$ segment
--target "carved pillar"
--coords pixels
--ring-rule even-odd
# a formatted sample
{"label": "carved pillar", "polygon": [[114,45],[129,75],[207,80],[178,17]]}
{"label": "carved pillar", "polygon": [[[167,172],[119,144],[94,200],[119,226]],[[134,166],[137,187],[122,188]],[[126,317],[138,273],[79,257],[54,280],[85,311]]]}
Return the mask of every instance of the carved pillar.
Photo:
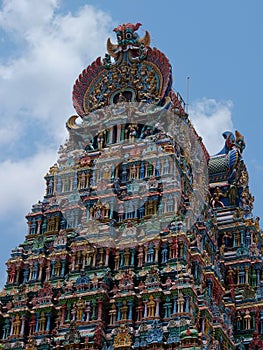
{"label": "carved pillar", "polygon": [[100,248],[99,251],[100,256],[99,259],[99,266],[103,266],[104,262],[103,264],[104,249],[102,248]]}
{"label": "carved pillar", "polygon": [[30,263],[29,272],[29,281],[31,281],[32,277],[33,264],[32,260]]}
{"label": "carved pillar", "polygon": [[155,253],[154,262],[157,263],[158,263],[158,259],[159,247],[159,242],[156,242],[154,245]]}
{"label": "carved pillar", "polygon": [[89,300],[86,304],[86,310],[85,308],[86,316],[86,322],[90,321],[90,317],[91,309],[90,301]]}
{"label": "carved pillar", "polygon": [[173,309],[173,314],[176,314],[177,312],[177,297],[174,298]]}
{"label": "carved pillar", "polygon": [[119,124],[117,126],[117,136],[116,141],[117,143],[121,141],[122,141],[121,134],[122,134],[121,131],[122,126],[123,125]]}
{"label": "carved pillar", "polygon": [[86,209],[86,222],[88,222],[89,221],[91,217],[90,212],[90,205],[88,205]]}
{"label": "carved pillar", "polygon": [[109,260],[110,249],[108,248],[106,248],[105,264],[106,268],[108,266]]}
{"label": "carved pillar", "polygon": [[39,219],[37,221],[37,234],[40,234],[41,232],[41,225],[42,221],[43,220]]}
{"label": "carved pillar", "polygon": [[71,176],[69,178],[70,183],[69,186],[69,191],[72,191],[73,189],[73,182],[74,178],[75,177]]}
{"label": "carved pillar", "polygon": [[248,284],[248,275],[249,267],[247,266],[245,266],[245,284]]}
{"label": "carved pillar", "polygon": [[75,190],[77,189],[78,183],[78,177],[76,172],[73,178],[73,182],[72,189]]}
{"label": "carved pillar", "polygon": [[75,270],[76,256],[76,252],[73,252],[71,258],[71,271],[74,271]]}
{"label": "carved pillar", "polygon": [[92,266],[95,267],[96,265],[96,258],[97,250],[95,249],[93,253],[93,255]]}
{"label": "carved pillar", "polygon": [[42,280],[43,268],[43,262],[40,262],[39,266],[39,270],[38,281],[41,281]]}
{"label": "carved pillar", "polygon": [[71,314],[72,316],[71,320],[74,321],[76,320],[76,316],[77,310],[75,306],[75,304],[73,304],[73,306],[71,310]]}
{"label": "carved pillar", "polygon": [[47,261],[46,276],[45,281],[49,281],[50,277],[51,269],[51,264],[50,260]]}
{"label": "carved pillar", "polygon": [[36,314],[36,323],[35,332],[38,332],[39,330],[39,320],[40,316],[39,312],[37,313]]}
{"label": "carved pillar", "polygon": [[109,219],[112,219],[113,218],[114,206],[112,202],[108,203],[110,204],[110,210],[109,215]]}
{"label": "carved pillar", "polygon": [[208,296],[210,297],[211,296],[212,284],[212,280],[208,279],[210,280],[207,280],[208,292]]}
{"label": "carved pillar", "polygon": [[96,318],[96,300],[92,300],[92,317],[91,315],[92,320],[95,320]]}
{"label": "carved pillar", "polygon": [[136,173],[135,178],[138,179],[139,179],[139,171],[140,165],[138,162],[136,165]]}
{"label": "carved pillar", "polygon": [[2,338],[3,340],[8,338],[9,334],[10,327],[9,320],[10,319],[6,319],[5,322],[4,326],[3,327],[3,336]]}
{"label": "carved pillar", "polygon": [[103,300],[99,299],[97,303],[98,305],[98,321],[101,321],[102,319],[102,310]]}
{"label": "carved pillar", "polygon": [[134,262],[135,252],[135,248],[131,248],[133,249],[130,249],[131,255],[130,265],[133,266],[134,266]]}
{"label": "carved pillar", "polygon": [[119,269],[120,261],[120,254],[118,250],[116,250],[116,253],[114,258],[115,264],[114,270],[117,271]]}
{"label": "carved pillar", "polygon": [[145,246],[144,249],[144,256],[145,260],[144,258],[145,261],[143,262],[147,263],[147,258],[148,254],[147,256],[148,250],[148,246]]}
{"label": "carved pillar", "polygon": [[240,241],[241,247],[244,243],[244,232],[242,229],[240,232],[241,243]]}
{"label": "carved pillar", "polygon": [[237,285],[240,284],[240,274],[239,271],[240,273],[240,269],[238,266],[237,271]]}
{"label": "carved pillar", "polygon": [[142,267],[143,263],[144,254],[143,253],[143,247],[141,246],[139,246],[138,253],[138,267]]}
{"label": "carved pillar", "polygon": [[144,316],[142,317],[147,318],[147,305],[148,301],[146,300],[143,301],[144,305]]}
{"label": "carved pillar", "polygon": [[67,304],[67,309],[66,307],[67,312],[66,321],[64,322],[69,322],[70,320],[71,312],[70,314],[71,309],[71,305],[69,304]]}
{"label": "carved pillar", "polygon": [[155,303],[155,307],[156,305],[155,310],[155,317],[159,317],[159,311],[160,299],[158,298],[156,298],[154,299]]}
{"label": "carved pillar", "polygon": [[92,254],[89,248],[88,250],[86,260],[86,264],[87,266],[91,266],[92,256]]}
{"label": "carved pillar", "polygon": [[130,260],[130,251],[129,249],[125,249],[124,256],[124,266],[129,266]]}
{"label": "carved pillar", "polygon": [[14,327],[14,319],[15,321],[14,316],[11,320],[11,327],[10,332],[10,336],[13,335]]}
{"label": "carved pillar", "polygon": [[122,304],[121,302],[117,302],[116,306],[117,304],[117,321],[120,321],[121,317],[121,313],[120,309]]}
{"label": "carved pillar", "polygon": [[185,299],[185,312],[188,313],[189,313],[189,296],[186,296]]}
{"label": "carved pillar", "polygon": [[131,301],[128,301],[129,310],[128,315],[128,320],[132,320],[132,312],[133,304],[133,300],[129,300]]}
{"label": "carved pillar", "polygon": [[64,256],[61,260],[61,271],[60,276],[63,277],[64,277],[65,271],[66,262],[66,258]]}
{"label": "carved pillar", "polygon": [[23,336],[24,335],[25,327],[26,317],[23,315],[21,319],[22,320],[20,334],[21,335]]}
{"label": "carved pillar", "polygon": [[109,130],[109,143],[112,144],[113,142],[113,126],[111,126]]}
{"label": "carved pillar", "polygon": [[[177,212],[178,208],[178,201],[177,197],[174,197],[174,212]],[[186,227],[188,226],[187,224]]]}
{"label": "carved pillar", "polygon": [[120,267],[122,267],[124,263],[124,253],[122,250],[120,253]]}
{"label": "carved pillar", "polygon": [[51,277],[55,276],[55,268],[56,260],[52,260],[51,263]]}
{"label": "carved pillar", "polygon": [[65,178],[62,178],[61,183],[62,181],[61,192],[62,194],[65,190]]}
{"label": "carved pillar", "polygon": [[63,304],[61,310],[62,310],[60,323],[63,325],[65,321],[66,313],[66,304]]}
{"label": "carved pillar", "polygon": [[50,330],[50,326],[51,314],[52,313],[48,312],[46,314],[47,323],[46,324],[46,331],[49,331]]}
{"label": "carved pillar", "polygon": [[23,283],[27,283],[28,282],[29,274],[29,269],[28,265],[25,265],[25,266],[23,274]]}
{"label": "carved pillar", "polygon": [[201,325],[202,333],[206,332],[205,331],[205,319],[203,316],[201,320]]}
{"label": "carved pillar", "polygon": [[235,248],[237,244],[236,243],[236,232],[234,232],[233,235],[233,248]]}

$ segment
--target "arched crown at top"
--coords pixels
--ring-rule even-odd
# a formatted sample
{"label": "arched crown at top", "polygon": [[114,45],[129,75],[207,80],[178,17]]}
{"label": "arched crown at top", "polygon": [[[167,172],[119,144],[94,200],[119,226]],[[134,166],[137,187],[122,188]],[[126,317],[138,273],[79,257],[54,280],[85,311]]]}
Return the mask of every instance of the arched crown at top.
{"label": "arched crown at top", "polygon": [[181,115],[185,113],[174,92],[171,90],[172,78],[171,66],[166,56],[156,48],[150,48],[150,34],[146,31],[144,36],[140,38],[137,32],[142,23],[132,24],[128,23],[117,26],[113,31],[116,33],[117,43],[112,43],[109,37],[107,44],[107,52],[104,59],[98,58],[80,74],[73,88],[73,104],[77,112],[81,117],[97,109],[105,107],[121,100],[125,102],[141,102],[150,103],[158,105],[164,105],[167,101],[171,101],[172,106],[177,107]]}

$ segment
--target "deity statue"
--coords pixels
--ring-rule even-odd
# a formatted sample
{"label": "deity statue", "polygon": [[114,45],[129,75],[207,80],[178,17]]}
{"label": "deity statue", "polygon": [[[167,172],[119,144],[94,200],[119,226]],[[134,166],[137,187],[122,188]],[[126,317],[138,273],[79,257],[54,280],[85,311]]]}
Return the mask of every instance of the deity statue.
{"label": "deity statue", "polygon": [[153,295],[151,294],[149,298],[149,300],[147,304],[148,316],[149,317],[154,317],[155,311],[155,303]]}
{"label": "deity statue", "polygon": [[83,319],[83,311],[85,308],[85,302],[80,298],[82,297],[80,297],[77,302],[76,304],[77,314],[77,319],[78,321],[82,321]]}
{"label": "deity statue", "polygon": [[21,321],[19,315],[16,315],[14,320],[13,323],[13,334],[15,335],[19,335],[20,333]]}

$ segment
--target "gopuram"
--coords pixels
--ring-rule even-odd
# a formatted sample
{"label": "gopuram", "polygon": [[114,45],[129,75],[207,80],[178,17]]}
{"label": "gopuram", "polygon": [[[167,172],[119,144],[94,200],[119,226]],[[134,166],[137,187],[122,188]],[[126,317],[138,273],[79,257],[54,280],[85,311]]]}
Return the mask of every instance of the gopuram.
{"label": "gopuram", "polygon": [[107,42],[107,52],[104,59],[98,58],[79,75],[73,87],[73,104],[77,114],[67,120],[68,140],[59,149],[57,163],[51,166],[45,177],[46,191],[42,200],[32,206],[32,210],[26,216],[28,229],[23,242],[13,249],[7,263],[7,281],[0,295],[0,341],[2,349],[26,350],[73,349],[115,350],[142,349],[226,350],[241,349],[263,349],[263,285],[262,264],[263,242],[258,218],[254,218],[252,212],[254,199],[249,190],[248,175],[242,156],[245,146],[244,137],[238,132],[224,131],[222,141],[223,149],[215,155],[209,155],[203,143],[190,122],[182,96],[172,90],[172,71],[167,57],[156,48],[151,48],[149,32],[140,38],[137,32],[141,24],[127,23],[114,28],[117,43]]}

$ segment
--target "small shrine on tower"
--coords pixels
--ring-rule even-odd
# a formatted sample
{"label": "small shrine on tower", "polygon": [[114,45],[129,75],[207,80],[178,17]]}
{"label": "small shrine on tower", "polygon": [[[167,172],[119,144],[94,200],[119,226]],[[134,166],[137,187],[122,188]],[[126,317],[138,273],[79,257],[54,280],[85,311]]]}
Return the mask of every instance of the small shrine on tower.
{"label": "small shrine on tower", "polygon": [[114,350],[143,349],[225,350],[244,349],[254,350],[263,348],[263,314],[262,235],[258,218],[253,216],[253,197],[249,189],[248,173],[242,155],[245,148],[244,136],[239,132],[225,131],[223,135],[225,146],[215,155],[209,155],[201,138],[195,130],[185,109],[183,98],[172,89],[172,68],[166,55],[152,46],[148,31],[141,37],[137,34],[141,24],[126,23],[115,28],[116,42],[108,40],[105,58],[98,58],[81,72],[74,85],[72,97],[76,115],[71,116],[66,123],[69,138],[59,149],[57,162],[45,174],[46,191],[42,200],[35,204],[26,216],[28,230],[18,247],[14,248],[7,262],[7,281],[0,295],[0,342],[2,349],[27,350],[72,349]]}

